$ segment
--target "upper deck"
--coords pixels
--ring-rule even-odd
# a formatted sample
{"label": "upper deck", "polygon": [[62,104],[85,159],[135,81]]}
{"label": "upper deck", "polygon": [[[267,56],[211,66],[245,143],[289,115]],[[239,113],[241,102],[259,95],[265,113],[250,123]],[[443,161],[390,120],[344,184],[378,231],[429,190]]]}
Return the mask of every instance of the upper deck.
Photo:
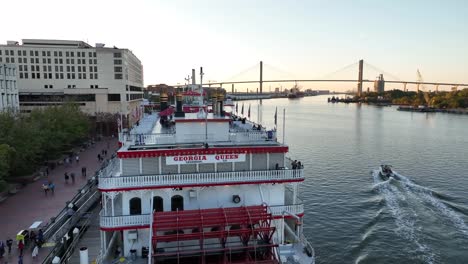
{"label": "upper deck", "polygon": [[215,116],[209,112],[207,117],[198,113],[187,113],[184,117],[162,118],[157,114],[146,115],[140,120],[139,124],[130,130],[119,135],[119,140],[122,146],[121,151],[179,149],[217,148],[240,147],[285,146],[276,141],[276,131],[267,129],[244,119],[244,120],[234,116]]}

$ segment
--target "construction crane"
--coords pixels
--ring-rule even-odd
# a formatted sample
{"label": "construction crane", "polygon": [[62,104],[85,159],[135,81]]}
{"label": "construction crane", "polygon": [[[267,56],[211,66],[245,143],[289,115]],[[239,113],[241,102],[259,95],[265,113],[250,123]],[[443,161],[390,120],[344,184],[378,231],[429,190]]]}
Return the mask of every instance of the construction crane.
{"label": "construction crane", "polygon": [[428,106],[430,105],[430,100],[429,95],[425,88],[423,84],[421,84],[419,84],[424,82],[421,72],[417,68],[417,80],[419,83],[417,85],[417,93],[419,93],[420,89],[420,85],[421,85],[421,89],[424,96],[425,101]]}

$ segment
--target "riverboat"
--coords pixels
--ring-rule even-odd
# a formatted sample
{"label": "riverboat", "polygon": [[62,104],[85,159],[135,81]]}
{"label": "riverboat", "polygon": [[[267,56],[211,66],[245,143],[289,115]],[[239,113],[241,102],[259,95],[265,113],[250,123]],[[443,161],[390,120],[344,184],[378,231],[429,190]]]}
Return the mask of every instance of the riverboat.
{"label": "riverboat", "polygon": [[[180,92],[176,97],[176,108],[168,115],[161,116],[157,113],[145,115],[136,127],[119,133],[120,148],[116,157],[99,174],[99,188],[102,193],[102,210],[100,214],[100,223],[102,256],[113,256],[116,247],[121,255],[148,263],[315,263],[314,249],[304,236],[304,205],[298,194],[298,188],[305,178],[303,168],[292,167],[293,161],[287,157],[289,149],[286,144],[278,142],[275,129],[260,128],[233,113],[229,114],[225,112],[223,94],[211,97],[212,113],[205,112],[207,102],[200,96],[198,113],[184,113],[183,108],[183,96]],[[161,113],[168,109],[167,95],[161,93]]]}

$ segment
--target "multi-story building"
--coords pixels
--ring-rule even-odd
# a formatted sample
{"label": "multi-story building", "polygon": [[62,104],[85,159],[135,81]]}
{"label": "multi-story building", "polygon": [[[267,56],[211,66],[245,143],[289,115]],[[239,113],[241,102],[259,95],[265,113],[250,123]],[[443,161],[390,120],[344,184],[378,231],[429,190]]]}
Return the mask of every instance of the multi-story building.
{"label": "multi-story building", "polygon": [[17,81],[17,77],[16,68],[14,64],[0,63],[0,112],[5,111],[19,112],[19,103]]}
{"label": "multi-story building", "polygon": [[385,82],[384,79],[383,74],[380,74],[374,82],[374,92],[379,93],[383,93],[384,91]]}
{"label": "multi-story building", "polygon": [[29,39],[22,39],[22,45],[14,41],[8,41],[6,45],[0,45],[0,63],[10,63],[16,65],[17,70],[20,105],[22,112],[27,112],[34,108],[62,104],[68,101],[78,102],[83,111],[93,115],[100,112],[115,113],[122,113],[132,119],[132,115],[139,105],[143,95],[143,68],[139,59],[129,49],[120,49],[116,47],[107,48],[102,44],[98,44],[94,47],[82,41]]}

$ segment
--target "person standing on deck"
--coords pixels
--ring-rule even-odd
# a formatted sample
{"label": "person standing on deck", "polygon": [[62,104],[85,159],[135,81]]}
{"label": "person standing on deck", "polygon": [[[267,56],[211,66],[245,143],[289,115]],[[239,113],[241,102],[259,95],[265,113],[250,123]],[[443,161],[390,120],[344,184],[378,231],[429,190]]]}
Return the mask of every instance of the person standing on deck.
{"label": "person standing on deck", "polygon": [[79,164],[79,159],[80,161],[79,155],[76,155],[75,159],[77,164]]}

